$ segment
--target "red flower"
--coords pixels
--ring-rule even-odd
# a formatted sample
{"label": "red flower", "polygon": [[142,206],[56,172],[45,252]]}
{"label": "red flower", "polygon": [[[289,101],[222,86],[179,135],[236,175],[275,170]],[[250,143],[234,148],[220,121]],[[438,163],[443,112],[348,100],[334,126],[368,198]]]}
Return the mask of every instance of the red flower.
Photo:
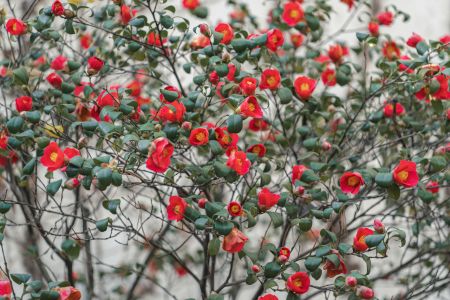
{"label": "red flower", "polygon": [[446,44],[448,45],[450,42],[450,35],[448,34],[444,36],[439,39],[440,42],[445,45]]}
{"label": "red flower", "polygon": [[[176,101],[180,99],[181,97],[181,93],[176,87],[172,86],[167,86],[163,89],[165,90],[173,92],[175,92],[179,95],[178,96],[175,100]],[[161,92],[159,99],[160,97],[160,101],[164,103],[168,103],[169,101],[166,99],[165,99],[163,94]]]}
{"label": "red flower", "polygon": [[88,49],[92,43],[93,40],[91,35],[89,33],[85,33],[85,34],[80,35],[80,44],[83,49]]}
{"label": "red flower", "polygon": [[288,259],[289,259],[291,252],[289,248],[287,247],[284,247],[280,248],[280,249],[278,253],[279,256],[283,255],[284,256]]}
{"label": "red flower", "polygon": [[183,7],[187,9],[192,10],[196,9],[200,4],[200,1],[198,0],[182,0],[182,3]]}
{"label": "red flower", "polygon": [[64,13],[64,9],[63,5],[60,1],[56,0],[55,0],[53,4],[52,5],[51,10],[54,15],[59,16],[63,15]]}
{"label": "red flower", "polygon": [[435,181],[429,181],[426,185],[426,187],[427,191],[428,191],[434,194],[439,192],[439,183]]}
{"label": "red flower", "polygon": [[43,155],[40,160],[41,162],[47,169],[50,172],[54,171],[60,168],[64,165],[64,154],[62,150],[61,150],[56,142],[51,142],[44,148],[44,152]]}
{"label": "red flower", "polygon": [[[414,71],[414,70],[404,64],[400,63],[398,67],[399,70],[402,71],[409,73],[413,73]],[[402,55],[400,58],[400,59],[405,60],[411,60],[411,58],[410,57],[406,55]]]}
{"label": "red flower", "polygon": [[294,87],[297,94],[302,100],[307,100],[312,94],[314,90],[316,85],[316,81],[306,76],[301,76],[297,77],[294,83]]}
{"label": "red flower", "polygon": [[400,50],[397,45],[394,41],[386,41],[383,45],[382,52],[385,58],[389,59],[387,60],[391,60],[398,59],[401,55],[401,54]]}
{"label": "red flower", "polygon": [[53,72],[54,73],[49,74],[46,78],[47,81],[55,88],[60,88],[62,83],[62,78],[57,74]]}
{"label": "red flower", "polygon": [[12,291],[11,284],[9,280],[7,279],[2,279],[4,280],[0,280],[0,296],[5,296],[9,297],[11,295]]}
{"label": "red flower", "polygon": [[348,53],[348,49],[339,44],[335,44],[337,45],[331,45],[328,51],[328,55],[333,62],[336,63],[340,62],[343,56],[347,55]]}
{"label": "red flower", "polygon": [[170,196],[169,200],[169,204],[167,207],[167,211],[168,219],[171,221],[181,221],[184,217],[184,213],[186,209],[187,205],[186,201],[182,198],[178,196]]}
{"label": "red flower", "polygon": [[181,265],[177,263],[176,262],[175,269],[175,270],[178,276],[181,277],[186,276],[184,275],[188,274],[188,272],[186,268]]}
{"label": "red flower", "polygon": [[295,33],[290,35],[291,42],[295,48],[297,48],[301,46],[304,40],[304,36],[301,34],[295,34]]}
{"label": "red flower", "polygon": [[267,32],[267,36],[266,47],[270,50],[275,52],[276,51],[278,47],[282,46],[284,42],[284,38],[282,33],[279,29],[275,28],[276,29],[272,29]]}
{"label": "red flower", "polygon": [[72,159],[73,157],[80,156],[80,151],[78,149],[70,147],[68,147],[63,150],[64,155],[65,159],[68,160]]}
{"label": "red flower", "polygon": [[61,55],[59,55],[52,61],[50,67],[55,70],[61,70],[65,69],[65,68],[67,64],[67,59],[65,56]]}
{"label": "red flower", "polygon": [[32,103],[33,105],[32,98],[28,96],[22,96],[17,98],[16,98],[15,102],[16,106],[16,110],[19,112],[26,111],[30,111],[32,108]]}
{"label": "red flower", "polygon": [[225,44],[229,44],[233,38],[234,36],[234,32],[230,24],[226,23],[220,23],[215,27],[215,31],[221,33],[223,36],[220,42],[220,43]]}
{"label": "red flower", "polygon": [[292,292],[296,294],[302,294],[306,293],[309,289],[310,285],[310,279],[307,273],[305,272],[296,272],[287,279],[286,285],[288,289]]}
{"label": "red flower", "polygon": [[165,38],[161,40],[160,35],[154,32],[150,32],[147,38],[147,43],[152,46],[160,47],[167,42],[167,38]]}
{"label": "red flower", "polygon": [[115,90],[109,91],[103,90],[98,96],[96,101],[98,106],[102,108],[106,106],[119,106],[120,102],[119,95],[117,91]]}
{"label": "red flower", "polygon": [[230,215],[234,217],[241,216],[243,211],[240,203],[236,201],[233,201],[228,204],[227,209]]}
{"label": "red flower", "polygon": [[166,121],[174,123],[180,123],[183,121],[186,110],[184,104],[178,101],[174,101],[172,102],[162,106],[157,115],[162,121]]}
{"label": "red flower", "polygon": [[255,144],[251,146],[247,149],[247,152],[256,154],[259,157],[264,157],[264,156],[266,152],[266,147],[262,144]]}
{"label": "red flower", "polygon": [[93,56],[89,58],[87,62],[90,69],[92,69],[96,71],[100,71],[103,67],[104,65],[104,61],[99,58],[95,56]]}
{"label": "red flower", "polygon": [[415,163],[411,161],[404,160],[400,160],[399,164],[394,168],[393,173],[393,177],[395,182],[399,185],[406,187],[413,187],[417,185],[419,180],[418,174],[416,168],[416,163]]}
{"label": "red flower", "polygon": [[294,26],[301,21],[304,17],[304,12],[302,8],[299,3],[293,2],[286,2],[283,9],[282,15],[282,19],[286,24],[290,26]]}
{"label": "red flower", "polygon": [[274,90],[278,89],[279,85],[280,85],[281,77],[279,71],[276,69],[266,69],[261,73],[261,78],[260,89],[267,89]]}
{"label": "red flower", "polygon": [[360,286],[358,289],[357,293],[359,297],[361,297],[363,299],[372,299],[374,297],[374,293],[372,289],[368,287],[364,286]]}
{"label": "red flower", "polygon": [[207,129],[205,128],[199,127],[201,128],[197,128],[191,131],[189,138],[189,143],[194,146],[199,146],[207,144],[209,140],[209,133]]}
{"label": "red flower", "polygon": [[235,253],[240,252],[243,248],[248,239],[244,234],[235,227],[234,227],[228,235],[224,237],[223,243],[222,246],[223,250],[224,250],[230,253]]}
{"label": "red flower", "polygon": [[258,132],[259,131],[264,131],[268,129],[269,125],[264,119],[259,119],[255,118],[255,119],[250,120],[249,125],[249,129],[252,131]]}
{"label": "red flower", "polygon": [[27,26],[22,20],[13,18],[11,19],[9,19],[6,23],[6,29],[9,34],[14,35],[21,35],[27,32]]}
{"label": "red flower", "polygon": [[71,286],[66,287],[58,288],[57,289],[57,290],[60,296],[59,300],[77,300],[81,299],[81,292],[77,289]]}
{"label": "red flower", "polygon": [[359,192],[361,185],[365,184],[364,183],[364,180],[360,173],[356,172],[346,172],[341,176],[340,181],[340,186],[341,190],[345,193],[357,194]]}
{"label": "red flower", "polygon": [[387,11],[383,12],[382,12],[377,15],[377,19],[379,23],[379,24],[383,25],[387,25],[387,26],[392,24],[393,20],[393,15],[391,12]]}
{"label": "red flower", "polygon": [[374,233],[374,231],[368,228],[362,227],[364,228],[358,228],[356,235],[354,238],[353,243],[353,247],[355,251],[362,252],[367,250],[368,248],[368,246],[365,241],[366,236],[375,234]]}
{"label": "red flower", "polygon": [[[385,105],[384,110],[384,116],[388,118],[392,118],[394,115],[394,105],[391,103],[389,103]],[[395,106],[395,115],[398,116],[404,114],[404,108],[402,104],[398,103],[396,103]]]}
{"label": "red flower", "polygon": [[377,219],[374,219],[374,228],[376,232],[381,234],[385,232],[385,227],[381,220]]}
{"label": "red flower", "polygon": [[174,151],[174,147],[169,141],[169,140],[163,137],[159,137],[153,141],[151,146],[149,150],[149,155],[146,164],[147,168],[155,172],[160,173],[164,173],[168,168],[170,164],[170,160],[172,155]]}
{"label": "red flower", "polygon": [[216,139],[220,144],[223,148],[227,148],[236,145],[238,141],[238,135],[233,133],[233,134],[228,133],[228,130],[224,128],[215,128],[215,133]]}
{"label": "red flower", "polygon": [[235,171],[238,175],[243,175],[247,174],[250,168],[251,164],[246,155],[245,152],[239,151],[234,151],[229,157],[226,163],[227,166]]}
{"label": "red flower", "polygon": [[227,79],[230,81],[235,81],[235,74],[237,69],[235,65],[233,63],[229,63],[228,66],[229,71],[227,75]]}
{"label": "red flower", "polygon": [[267,188],[263,188],[258,194],[258,207],[262,210],[268,210],[277,204],[280,198],[280,195],[273,193]]}
{"label": "red flower", "polygon": [[411,37],[408,38],[407,43],[408,46],[413,47],[415,48],[418,43],[424,40],[421,36],[415,33],[413,33]]}
{"label": "red flower", "polygon": [[335,70],[328,68],[324,70],[321,75],[322,82],[327,86],[332,86],[336,85],[336,74]]}
{"label": "red flower", "polygon": [[308,169],[305,165],[295,165],[294,167],[293,165],[292,178],[292,183],[295,184],[296,180],[301,180],[301,178],[303,174],[304,171]]}
{"label": "red flower", "polygon": [[258,300],[279,300],[278,297],[272,294],[266,294],[266,295],[259,297]]}
{"label": "red flower", "polygon": [[132,11],[130,7],[124,4],[121,7],[121,14],[120,12],[121,22],[122,24],[127,25],[132,18],[133,16]]}
{"label": "red flower", "polygon": [[248,96],[254,94],[257,86],[257,80],[254,78],[250,77],[246,77],[240,82],[239,86],[243,94]]}
{"label": "red flower", "polygon": [[141,82],[137,80],[134,80],[132,81],[126,85],[126,88],[131,90],[131,94],[130,95],[134,97],[139,97],[141,93],[142,84]]}
{"label": "red flower", "polygon": [[249,96],[243,101],[239,107],[239,112],[242,116],[246,117],[261,118],[263,117],[263,112],[257,101],[256,97],[253,96]]}
{"label": "red flower", "polygon": [[373,21],[370,21],[368,25],[368,29],[371,35],[376,37],[377,36],[379,35],[379,25],[377,22]]}
{"label": "red flower", "polygon": [[339,265],[335,267],[334,263],[329,260],[326,260],[323,269],[327,271],[327,278],[331,278],[339,274],[347,274],[347,272],[348,272],[342,257],[336,249],[332,249],[331,252],[336,255],[338,256],[339,261]]}
{"label": "red flower", "polygon": [[354,3],[354,0],[340,0],[340,1],[348,6],[349,10],[353,7]]}

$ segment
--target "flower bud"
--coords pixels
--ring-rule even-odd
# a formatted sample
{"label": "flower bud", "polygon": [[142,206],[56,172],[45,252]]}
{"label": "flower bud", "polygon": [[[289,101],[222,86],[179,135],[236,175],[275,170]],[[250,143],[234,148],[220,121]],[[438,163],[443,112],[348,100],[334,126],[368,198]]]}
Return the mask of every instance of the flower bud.
{"label": "flower bud", "polygon": [[76,188],[80,185],[80,181],[76,178],[72,178],[68,180],[64,183],[64,187],[67,189],[72,190]]}
{"label": "flower bud", "polygon": [[284,255],[279,255],[278,257],[278,261],[283,264],[287,262],[288,261],[288,257]]}
{"label": "flower bud", "polygon": [[322,150],[327,151],[329,151],[330,150],[332,146],[331,145],[328,141],[323,141],[321,146],[322,148]]}
{"label": "flower bud", "polygon": [[351,287],[355,287],[357,284],[357,280],[356,278],[352,276],[349,276],[347,277],[345,282],[347,286]]}
{"label": "flower bud", "polygon": [[251,268],[253,272],[258,273],[261,271],[261,267],[255,264],[254,266],[253,264]]}
{"label": "flower bud", "polygon": [[203,208],[201,209],[205,208],[205,206],[208,201],[206,198],[201,198],[198,200],[198,204],[199,208]]}
{"label": "flower bud", "polygon": [[187,121],[186,121],[182,123],[182,128],[186,130],[191,130],[192,128],[192,123]]}
{"label": "flower bud", "polygon": [[199,25],[200,31],[201,33],[207,37],[210,37],[211,36],[211,32],[208,25],[205,23],[203,23]]}
{"label": "flower bud", "polygon": [[383,223],[378,219],[375,219],[374,222],[374,228],[376,232],[381,234],[385,232],[385,228]]}
{"label": "flower bud", "polygon": [[361,286],[358,291],[358,295],[363,299],[372,299],[374,297],[374,293],[372,289],[364,286]]}
{"label": "flower bud", "polygon": [[73,18],[77,15],[76,14],[73,10],[67,9],[65,9],[64,12],[64,16],[69,19]]}

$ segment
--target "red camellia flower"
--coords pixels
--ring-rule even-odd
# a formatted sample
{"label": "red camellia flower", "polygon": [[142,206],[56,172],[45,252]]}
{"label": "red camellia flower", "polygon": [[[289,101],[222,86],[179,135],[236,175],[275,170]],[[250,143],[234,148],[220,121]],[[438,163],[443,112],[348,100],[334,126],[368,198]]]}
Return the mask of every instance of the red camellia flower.
{"label": "red camellia flower", "polygon": [[239,151],[234,151],[229,157],[226,163],[227,166],[235,171],[238,175],[243,175],[247,174],[250,168],[251,164],[246,155],[245,152]]}
{"label": "red camellia flower", "polygon": [[301,34],[296,34],[294,33],[290,35],[291,42],[295,48],[297,48],[301,46],[304,40],[304,36]]}
{"label": "red camellia flower", "polygon": [[184,213],[186,209],[187,205],[186,201],[182,198],[178,196],[170,196],[169,200],[169,204],[167,207],[167,211],[168,219],[171,221],[181,221],[184,217]]}
{"label": "red camellia flower", "polygon": [[13,18],[11,19],[9,19],[6,23],[6,29],[9,34],[14,35],[21,35],[27,32],[27,26],[22,20]]}
{"label": "red camellia flower", "polygon": [[239,112],[242,116],[246,117],[261,118],[263,117],[263,112],[255,96],[249,96],[243,101],[239,107]]}
{"label": "red camellia flower", "polygon": [[163,121],[166,121],[174,123],[180,123],[183,121],[186,110],[184,104],[178,101],[174,101],[172,102],[167,104],[161,107],[161,108],[158,113],[158,117]]}
{"label": "red camellia flower", "polygon": [[332,253],[338,256],[339,261],[339,265],[338,266],[334,265],[334,263],[327,259],[323,267],[324,270],[326,270],[328,279],[329,278],[331,278],[339,274],[347,274],[347,269],[342,257],[336,249],[332,249],[331,252]]}
{"label": "red camellia flower", "polygon": [[12,291],[11,284],[9,280],[7,279],[4,279],[0,280],[0,296],[7,297],[8,297],[11,295]]}
{"label": "red camellia flower", "polygon": [[59,55],[52,61],[50,67],[55,70],[61,70],[65,69],[65,68],[67,64],[67,60],[68,60],[65,56],[61,55]]}
{"label": "red camellia flower", "polygon": [[368,29],[371,35],[376,37],[377,36],[379,35],[379,25],[377,22],[373,21],[370,21],[368,25]]}
{"label": "red camellia flower", "polygon": [[182,3],[183,7],[187,9],[192,10],[196,9],[200,4],[200,1],[198,0],[183,0]]}
{"label": "red camellia flower", "polygon": [[366,236],[375,234],[374,233],[374,231],[369,228],[368,228],[362,227],[364,228],[358,228],[356,235],[354,238],[353,243],[353,247],[355,251],[362,252],[367,250],[368,248],[368,246],[365,241]]}
{"label": "red camellia flower", "polygon": [[238,141],[238,135],[233,133],[231,135],[226,128],[221,128],[217,127],[219,128],[215,128],[215,133],[216,139],[223,148],[228,148],[236,145]]}
{"label": "red camellia flower", "polygon": [[64,165],[64,154],[62,150],[61,150],[56,142],[50,142],[44,149],[43,155],[40,160],[41,162],[47,169],[50,172],[54,171],[60,168]]}
{"label": "red camellia flower", "polygon": [[424,40],[421,36],[415,33],[413,33],[411,37],[408,38],[407,43],[408,46],[413,47],[415,48],[418,43]]}
{"label": "red camellia flower", "polygon": [[22,96],[17,98],[16,98],[15,102],[16,106],[16,110],[19,112],[26,111],[30,111],[32,108],[32,98],[29,96]]}
{"label": "red camellia flower", "polygon": [[259,157],[264,157],[264,156],[266,152],[266,147],[262,144],[255,144],[251,146],[247,149],[247,152],[256,154]]}
{"label": "red camellia flower", "polygon": [[394,168],[393,173],[393,177],[395,182],[399,185],[406,187],[413,187],[417,185],[419,180],[419,177],[416,168],[416,163],[411,161],[405,160],[400,160],[399,164]]}
{"label": "red camellia flower", "polygon": [[450,43],[450,35],[448,34],[443,36],[439,39],[439,40],[442,44],[447,45]]}
{"label": "red camellia flower", "polygon": [[357,293],[360,298],[365,299],[372,299],[374,297],[374,293],[372,289],[368,287],[364,286],[360,286],[358,289]]}
{"label": "red camellia flower", "polygon": [[96,71],[100,71],[103,67],[104,65],[104,61],[99,58],[95,56],[93,56],[89,58],[87,62],[90,69],[92,69]]}
{"label": "red camellia flower", "polygon": [[303,174],[304,171],[308,169],[305,165],[295,165],[294,167],[293,165],[292,178],[292,183],[295,184],[296,180],[301,180],[301,178]]}
{"label": "red camellia flower", "polygon": [[379,24],[389,26],[387,25],[391,25],[393,21],[393,17],[394,17],[392,13],[388,11],[383,11],[385,12],[382,12],[377,15],[377,19],[379,23]]}
{"label": "red camellia flower", "polygon": [[310,285],[310,279],[307,273],[305,272],[296,272],[288,278],[286,283],[287,289],[296,294],[302,294],[306,293],[309,289]]}
{"label": "red camellia flower", "polygon": [[[399,70],[402,71],[403,71],[407,73],[413,73],[414,71],[414,70],[402,63],[400,63],[398,67]],[[411,60],[411,58],[410,57],[406,55],[403,55],[399,58],[402,60]]]}
{"label": "red camellia flower", "polygon": [[376,232],[381,234],[385,232],[385,227],[381,220],[377,219],[374,219],[374,228]]}
{"label": "red camellia flower", "polygon": [[266,295],[259,297],[258,300],[279,300],[278,297],[272,294],[266,294]]}
{"label": "red camellia flower", "polygon": [[279,85],[280,85],[281,77],[279,71],[276,69],[266,69],[261,73],[261,78],[260,89],[267,89],[274,90],[278,89]]}
{"label": "red camellia flower", "polygon": [[263,188],[258,194],[258,207],[262,210],[269,210],[269,209],[277,204],[280,198],[280,195],[273,193],[267,188]]}
{"label": "red camellia flower", "polygon": [[328,51],[328,55],[333,62],[336,63],[340,62],[342,59],[342,57],[348,54],[348,49],[345,47],[339,44],[335,44],[337,45],[331,45]]}
{"label": "red camellia flower", "polygon": [[96,102],[98,106],[102,108],[106,106],[118,106],[120,103],[119,95],[117,91],[118,90],[112,90],[108,91],[104,90],[98,95]]}
{"label": "red camellia flower", "polygon": [[284,38],[282,33],[279,29],[275,28],[276,29],[272,29],[267,32],[267,36],[266,47],[270,50],[275,52],[278,48],[278,47],[282,46],[284,42]]}
{"label": "red camellia flower", "polygon": [[189,138],[189,143],[194,146],[199,146],[207,144],[209,141],[209,133],[207,129],[205,128],[200,128],[202,127],[198,128],[197,128],[191,131]]}
{"label": "red camellia flower", "polygon": [[294,82],[294,87],[297,94],[302,100],[307,100],[312,94],[314,90],[316,85],[316,81],[306,76],[298,76]]}
{"label": "red camellia flower", "polygon": [[354,0],[340,0],[340,1],[348,6],[349,10],[354,6]]}
{"label": "red camellia flower", "polygon": [[121,11],[120,15],[121,21],[122,24],[127,25],[132,18],[133,16],[132,11],[130,7],[124,4],[121,7]]}
{"label": "red camellia flower", "polygon": [[225,236],[223,242],[222,246],[223,250],[224,250],[230,253],[235,253],[240,252],[243,248],[248,239],[242,232],[235,227],[234,227],[229,234]]}
{"label": "red camellia flower", "polygon": [[53,72],[54,73],[49,74],[46,78],[47,81],[55,88],[60,88],[62,83],[62,78],[57,74]]}
{"label": "red camellia flower", "polygon": [[255,78],[251,77],[246,77],[240,82],[239,86],[243,94],[248,96],[254,94],[257,86],[257,81]]}
{"label": "red camellia flower", "polygon": [[67,287],[58,288],[55,290],[57,290],[60,296],[59,300],[77,300],[81,299],[81,292],[77,289],[71,286],[69,286]]}
{"label": "red camellia flower", "polygon": [[89,33],[85,33],[85,34],[80,35],[80,44],[83,49],[89,49],[89,48],[93,41],[92,37]]}
{"label": "red camellia flower", "polygon": [[427,191],[428,191],[434,194],[439,192],[439,183],[435,181],[429,181],[426,185],[426,187]]}
{"label": "red camellia flower", "polygon": [[[388,118],[392,118],[394,115],[394,105],[391,103],[389,103],[385,105],[384,110],[384,116]],[[399,103],[396,103],[395,106],[395,115],[398,116],[404,114],[404,110],[405,110],[403,105]]]}
{"label": "red camellia flower", "polygon": [[359,192],[361,185],[365,184],[364,183],[364,180],[360,173],[356,172],[346,172],[341,176],[340,181],[340,186],[341,190],[345,193],[357,194]]}
{"label": "red camellia flower", "polygon": [[249,129],[252,131],[258,132],[259,131],[264,131],[268,129],[269,127],[269,125],[265,120],[261,119],[251,119],[249,123]]}
{"label": "red camellia flower", "polygon": [[304,17],[304,12],[302,8],[299,3],[293,2],[286,2],[283,9],[282,15],[282,19],[286,24],[290,26],[294,26],[301,21]]}
{"label": "red camellia flower", "polygon": [[53,4],[52,5],[51,10],[54,15],[59,16],[63,15],[64,13],[64,8],[62,3],[60,2],[62,1],[55,0]]}
{"label": "red camellia flower", "polygon": [[398,59],[401,55],[400,49],[398,48],[397,44],[393,41],[386,41],[383,45],[382,52],[385,58],[386,58],[389,60],[393,60]]}
{"label": "red camellia flower", "polygon": [[172,155],[174,151],[174,147],[169,141],[169,140],[163,137],[159,137],[153,141],[149,150],[149,156],[146,162],[147,168],[155,172],[160,173],[164,173],[168,168],[170,164],[170,160]]}
{"label": "red camellia flower", "polygon": [[233,201],[228,204],[227,209],[230,215],[234,217],[241,216],[243,211],[240,203],[236,201]]}
{"label": "red camellia flower", "polygon": [[162,45],[166,43],[167,39],[168,38],[161,39],[159,35],[158,34],[154,32],[150,32],[147,38],[147,43],[152,46],[161,47],[162,47]]}
{"label": "red camellia flower", "polygon": [[225,44],[229,44],[233,38],[234,36],[234,32],[232,27],[227,23],[220,23],[215,27],[215,31],[221,33],[223,36],[220,42],[220,43]]}
{"label": "red camellia flower", "polygon": [[291,250],[287,247],[281,247],[279,251],[278,252],[279,257],[281,255],[285,256],[288,260],[289,259],[291,252]]}
{"label": "red camellia flower", "polygon": [[332,86],[336,85],[336,73],[334,69],[333,69],[328,68],[324,70],[321,75],[322,82],[327,86]]}

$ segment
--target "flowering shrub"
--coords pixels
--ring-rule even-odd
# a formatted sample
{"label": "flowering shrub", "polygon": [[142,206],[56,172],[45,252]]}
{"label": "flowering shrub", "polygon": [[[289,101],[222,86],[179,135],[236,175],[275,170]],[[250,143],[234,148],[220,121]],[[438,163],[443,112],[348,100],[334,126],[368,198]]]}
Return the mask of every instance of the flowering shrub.
{"label": "flowering shrub", "polygon": [[[80,0],[54,1],[47,6],[41,3],[22,14],[10,7],[1,9],[0,19],[3,57],[0,72],[2,97],[0,145],[1,182],[0,223],[2,253],[0,295],[6,299],[261,299],[328,299],[342,295],[349,299],[372,299],[381,298],[412,299],[438,293],[449,285],[449,125],[450,35],[434,41],[415,33],[408,37],[395,37],[386,33],[386,28],[407,20],[409,16],[393,5],[376,12],[366,0],[273,1],[266,25],[258,24],[250,6],[228,1],[233,10],[229,22],[208,23],[207,0],[132,0],[97,1],[94,5]],[[328,35],[328,24],[336,6],[348,7],[348,21]],[[395,287],[383,295],[379,283],[388,278]],[[349,27],[353,18],[364,26],[356,30]]]}

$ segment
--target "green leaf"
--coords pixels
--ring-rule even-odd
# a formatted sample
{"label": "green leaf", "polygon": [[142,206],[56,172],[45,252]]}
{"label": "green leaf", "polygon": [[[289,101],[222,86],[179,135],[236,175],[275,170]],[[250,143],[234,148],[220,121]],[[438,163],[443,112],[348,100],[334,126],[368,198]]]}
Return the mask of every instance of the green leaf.
{"label": "green leaf", "polygon": [[16,69],[13,72],[13,78],[14,82],[19,83],[17,84],[27,85],[29,80],[29,76],[25,68],[23,67]]}
{"label": "green leaf", "polygon": [[327,255],[331,250],[331,248],[332,247],[324,245],[326,246],[319,246],[316,251],[315,255],[319,257],[321,257]]}
{"label": "green leaf", "polygon": [[303,172],[303,173],[300,180],[305,182],[307,183],[311,183],[316,182],[320,180],[320,177],[315,174],[313,170],[309,169],[308,169]]}
{"label": "green leaf", "polygon": [[9,211],[12,206],[12,205],[13,204],[2,201],[0,201],[0,212],[1,214],[5,214]]}
{"label": "green leaf", "polygon": [[71,239],[67,239],[62,243],[61,248],[67,255],[71,260],[75,260],[79,256],[80,250],[78,243]]}
{"label": "green leaf", "polygon": [[385,236],[384,234],[372,234],[374,235],[369,235],[365,237],[365,241],[366,243],[370,248],[373,247],[377,246],[383,240]]}
{"label": "green leaf", "polygon": [[128,24],[132,26],[140,28],[141,27],[145,26],[146,22],[146,18],[142,16],[140,16],[135,18],[131,20],[130,20]]}
{"label": "green leaf", "polygon": [[396,185],[392,185],[387,188],[389,198],[393,199],[394,200],[398,200],[400,196],[400,188]]}
{"label": "green leaf", "polygon": [[226,64],[219,64],[214,67],[216,68],[214,68],[217,73],[218,76],[222,77],[226,76],[229,72],[228,65]]}
{"label": "green leaf", "polygon": [[274,261],[269,263],[264,267],[264,274],[266,278],[273,278],[277,276],[280,272],[281,270],[281,266],[278,262]]}
{"label": "green leaf", "polygon": [[221,235],[228,235],[234,227],[234,223],[233,223],[229,221],[216,221],[214,224],[213,228]]}
{"label": "green leaf", "polygon": [[340,243],[338,246],[338,250],[342,253],[344,254],[348,254],[352,248],[352,246],[348,244],[344,243]]}
{"label": "green leaf", "polygon": [[208,9],[206,7],[202,6],[199,6],[193,10],[192,13],[197,17],[203,19],[207,17],[208,15]]}
{"label": "green leaf", "polygon": [[447,162],[445,157],[440,155],[438,156],[433,156],[430,161],[431,169],[433,172],[437,172],[442,170],[447,167]]}
{"label": "green leaf", "polygon": [[312,219],[310,218],[301,218],[299,221],[298,225],[301,231],[306,232],[310,230],[312,226]]}
{"label": "green leaf", "polygon": [[21,131],[23,124],[24,126],[24,121],[22,117],[18,116],[14,117],[13,117],[7,121],[6,125],[9,132],[13,133],[17,133]]}
{"label": "green leaf", "polygon": [[160,89],[160,91],[166,101],[167,100],[168,102],[172,102],[178,99],[179,95],[177,92],[164,89]]}
{"label": "green leaf", "polygon": [[283,223],[283,217],[281,213],[273,212],[269,211],[267,212],[271,219],[275,228],[276,228],[282,225]]}
{"label": "green leaf", "polygon": [[335,243],[336,241],[337,243],[337,238],[335,234],[335,233],[332,232],[328,230],[324,229],[323,228],[320,232],[320,234],[322,237],[326,237],[331,241]]}
{"label": "green leaf", "polygon": [[287,104],[291,102],[293,97],[292,91],[289,88],[283,87],[279,89],[278,89],[277,93],[280,99],[280,102],[283,104]]}
{"label": "green leaf", "polygon": [[393,181],[393,177],[392,173],[383,173],[379,172],[375,177],[375,182],[381,187],[387,188],[388,187],[392,185]]}
{"label": "green leaf", "polygon": [[42,300],[56,300],[60,299],[60,296],[58,292],[56,291],[41,291],[39,299]]}
{"label": "green leaf", "polygon": [[210,241],[208,245],[208,255],[212,256],[216,256],[218,254],[220,246],[220,239],[216,237],[211,240]]}
{"label": "green leaf", "polygon": [[105,186],[109,186],[111,184],[112,180],[112,170],[109,168],[104,168],[99,171],[98,171],[96,175],[99,185]]}
{"label": "green leaf", "polygon": [[171,28],[174,22],[173,18],[167,15],[163,15],[162,17],[161,15],[160,22],[163,26],[163,27],[167,29]]}
{"label": "green leaf", "polygon": [[[369,257],[363,254],[361,256],[366,264],[366,270],[367,268],[366,275],[370,274],[371,270],[371,261]],[[367,236],[366,239],[367,241]]]}
{"label": "green leaf", "polygon": [[251,46],[251,42],[249,40],[241,38],[237,38],[239,39],[234,39],[231,41],[231,45],[236,52],[241,53],[243,52]]}
{"label": "green leaf", "polygon": [[357,32],[356,35],[357,39],[361,42],[362,42],[367,39],[370,35],[367,33]]}
{"label": "green leaf", "polygon": [[321,257],[317,257],[309,256],[305,261],[305,266],[308,271],[312,272],[318,268],[322,262],[322,258]]}
{"label": "green leaf", "polygon": [[108,210],[113,214],[117,214],[117,208],[119,207],[120,203],[120,199],[114,199],[112,200],[106,200],[102,202],[103,207]]}
{"label": "green leaf", "polygon": [[336,268],[339,267],[340,263],[339,257],[335,254],[328,254],[330,255],[326,255],[325,258],[332,263],[333,263],[333,264]]}
{"label": "green leaf", "polygon": [[52,196],[54,196],[57,192],[61,186],[62,182],[62,179],[59,179],[59,180],[52,182],[48,185],[46,189],[47,193],[51,195]]}
{"label": "green leaf", "polygon": [[234,114],[230,116],[227,121],[227,127],[229,132],[232,133],[239,133],[242,129],[243,125],[242,118],[241,116],[237,114]]}
{"label": "green leaf", "polygon": [[23,166],[22,173],[25,175],[29,175],[33,174],[35,169],[36,163],[37,162],[36,158],[33,158],[28,161],[24,167]]}
{"label": "green leaf", "polygon": [[419,55],[423,55],[428,51],[429,47],[426,43],[427,42],[421,41],[418,44],[417,42],[416,49]]}
{"label": "green leaf", "polygon": [[107,230],[108,226],[108,225],[111,221],[111,219],[109,218],[104,218],[106,219],[102,219],[96,222],[96,228],[101,232],[105,232]]}
{"label": "green leaf", "polygon": [[24,284],[30,280],[32,275],[28,274],[12,273],[14,274],[10,274],[11,279],[16,283],[20,285],[23,284]]}
{"label": "green leaf", "polygon": [[406,243],[406,234],[403,230],[397,229],[395,229],[392,233],[394,234],[390,235],[389,240],[395,238],[397,238],[401,243],[402,248]]}

